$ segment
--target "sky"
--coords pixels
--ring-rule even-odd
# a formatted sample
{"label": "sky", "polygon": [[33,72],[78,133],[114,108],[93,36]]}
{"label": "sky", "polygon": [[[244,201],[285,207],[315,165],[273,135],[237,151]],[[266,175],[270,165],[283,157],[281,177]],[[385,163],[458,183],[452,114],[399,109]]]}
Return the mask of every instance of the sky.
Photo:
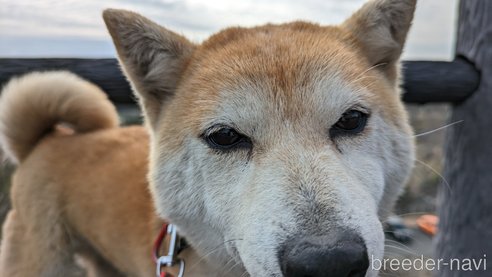
{"label": "sky", "polygon": [[[57,0],[0,0],[0,57],[71,57],[92,58],[115,57],[114,49],[101,17],[102,10],[106,8],[121,8],[139,12],[169,29],[184,35],[193,41],[200,42],[212,34],[228,26],[251,26],[260,25],[268,22],[279,23],[300,19],[325,24],[339,24],[366,1],[362,0],[305,0],[301,1],[289,0],[205,0]],[[409,60],[449,60],[453,58],[457,5],[457,0],[419,0],[413,27],[410,33],[403,58]]]}

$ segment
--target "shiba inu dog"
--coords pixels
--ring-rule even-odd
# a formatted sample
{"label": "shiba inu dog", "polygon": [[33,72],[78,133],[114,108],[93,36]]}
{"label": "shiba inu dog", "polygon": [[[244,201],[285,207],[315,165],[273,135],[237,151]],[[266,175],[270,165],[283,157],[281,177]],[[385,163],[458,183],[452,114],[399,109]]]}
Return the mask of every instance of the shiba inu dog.
{"label": "shiba inu dog", "polygon": [[[149,254],[163,220],[174,225],[190,246],[178,255],[186,262],[185,276],[377,276],[377,272],[369,268],[369,258],[382,258],[384,243],[381,221],[390,210],[414,164],[413,139],[406,112],[400,100],[399,59],[413,16],[416,0],[375,0],[369,2],[340,26],[321,26],[305,22],[225,29],[198,45],[133,12],[118,10],[105,10],[104,19],[115,44],[123,71],[132,84],[144,114],[146,126],[119,128],[115,108],[97,87],[67,72],[34,73],[13,80],[4,87],[0,100],[0,136],[2,148],[10,160],[17,164],[11,195],[13,206],[4,225],[0,256],[0,276],[70,276],[80,264],[93,276],[152,276],[156,272]],[[177,275],[177,267],[163,269]]]}

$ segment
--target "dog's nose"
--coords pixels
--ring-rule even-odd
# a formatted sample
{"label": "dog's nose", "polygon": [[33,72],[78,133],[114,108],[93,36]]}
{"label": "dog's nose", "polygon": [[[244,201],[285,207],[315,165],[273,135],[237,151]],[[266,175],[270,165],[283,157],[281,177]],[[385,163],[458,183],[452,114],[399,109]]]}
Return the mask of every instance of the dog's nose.
{"label": "dog's nose", "polygon": [[284,248],[280,253],[280,259],[282,271],[285,277],[362,277],[366,275],[369,264],[367,249],[361,237],[349,231],[338,231],[336,234],[323,236],[314,236],[302,237],[288,241]]}

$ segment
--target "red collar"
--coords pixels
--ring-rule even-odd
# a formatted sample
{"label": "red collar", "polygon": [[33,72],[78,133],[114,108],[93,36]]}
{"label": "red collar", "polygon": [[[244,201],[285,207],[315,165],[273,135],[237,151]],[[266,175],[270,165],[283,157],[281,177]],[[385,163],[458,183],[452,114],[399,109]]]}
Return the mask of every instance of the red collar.
{"label": "red collar", "polygon": [[[183,277],[184,272],[185,264],[183,260],[177,258],[177,256],[182,249],[183,249],[182,244],[183,244],[178,235],[175,226],[171,224],[164,223],[159,234],[154,243],[152,251],[152,257],[156,265],[156,277],[174,277],[162,269],[165,267],[171,267],[179,263],[180,268],[179,272],[178,277]],[[167,255],[161,255],[160,252],[163,242],[167,235],[170,237],[168,251]]]}

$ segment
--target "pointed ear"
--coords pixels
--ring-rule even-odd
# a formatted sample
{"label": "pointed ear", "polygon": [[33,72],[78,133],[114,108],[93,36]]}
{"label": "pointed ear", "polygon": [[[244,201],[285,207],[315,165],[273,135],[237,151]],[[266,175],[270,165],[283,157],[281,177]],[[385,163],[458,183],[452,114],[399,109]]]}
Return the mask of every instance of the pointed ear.
{"label": "pointed ear", "polygon": [[371,0],[342,24],[342,28],[349,30],[355,37],[360,44],[364,53],[372,65],[385,64],[380,68],[385,68],[390,71],[394,71],[395,65],[398,61],[402,51],[413,17],[416,5],[416,0]]}
{"label": "pointed ear", "polygon": [[115,45],[119,59],[125,74],[131,83],[146,117],[147,122],[154,128],[162,108],[168,98],[173,96],[187,61],[194,49],[194,45],[185,38],[160,26],[139,14],[123,10],[108,9],[103,12],[104,20]]}

